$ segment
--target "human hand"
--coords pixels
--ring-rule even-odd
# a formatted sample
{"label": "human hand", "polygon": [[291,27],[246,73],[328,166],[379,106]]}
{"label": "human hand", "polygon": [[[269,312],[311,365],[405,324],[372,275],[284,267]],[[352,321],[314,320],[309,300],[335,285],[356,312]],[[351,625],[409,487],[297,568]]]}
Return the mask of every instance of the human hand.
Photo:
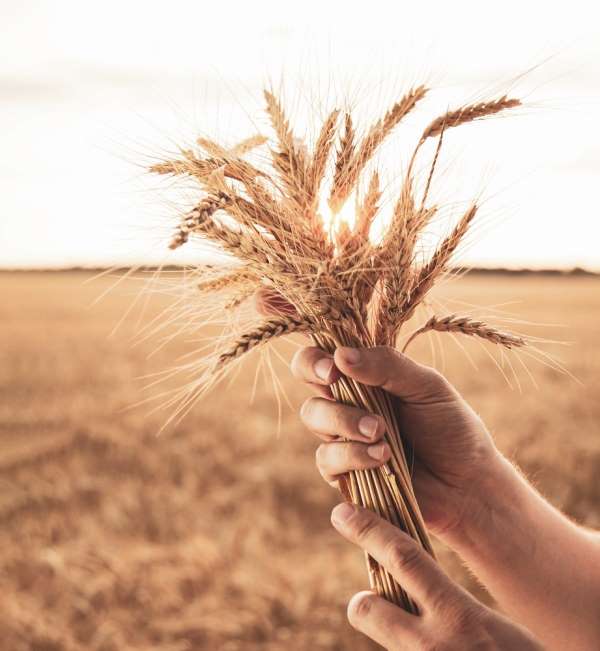
{"label": "human hand", "polygon": [[395,527],[368,510],[343,502],[334,508],[331,518],[333,526],[348,540],[358,545],[389,571],[419,605],[419,615],[410,614],[372,592],[366,591],[356,594],[348,604],[348,618],[351,625],[390,651],[448,651],[469,649],[539,651],[542,647],[527,630],[480,603],[447,576],[440,567],[415,541]]}
{"label": "human hand", "polygon": [[324,440],[317,450],[317,465],[323,477],[332,484],[348,471],[376,467],[390,459],[390,449],[384,438],[385,424],[381,417],[333,401],[330,386],[343,374],[365,385],[382,387],[392,395],[398,414],[401,434],[414,450],[413,486],[426,523],[432,532],[441,537],[468,524],[468,518],[476,518],[483,502],[481,498],[491,469],[501,459],[482,421],[446,379],[435,370],[417,363],[391,348],[381,347],[366,349],[338,348],[332,357],[315,346],[299,350],[292,361],[293,374],[316,389],[320,395],[307,400],[302,406],[301,417],[306,426]]}

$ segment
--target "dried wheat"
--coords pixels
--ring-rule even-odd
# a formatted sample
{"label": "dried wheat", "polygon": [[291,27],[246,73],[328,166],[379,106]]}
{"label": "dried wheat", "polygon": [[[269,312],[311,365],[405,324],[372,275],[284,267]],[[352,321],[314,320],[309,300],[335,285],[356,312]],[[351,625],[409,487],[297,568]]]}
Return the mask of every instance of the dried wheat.
{"label": "dried wheat", "polygon": [[495,100],[486,101],[464,106],[458,109],[450,111],[432,121],[422,134],[422,140],[440,135],[444,129],[456,127],[466,123],[481,119],[498,113],[505,110],[514,108],[521,105],[521,100],[514,98],[510,98],[505,95]]}
{"label": "dried wheat", "polygon": [[258,346],[266,343],[275,338],[297,332],[306,332],[315,330],[315,325],[306,319],[302,319],[290,316],[268,320],[250,332],[239,337],[235,342],[232,348],[222,353],[219,357],[217,366],[214,370],[219,370],[227,364],[237,359]]}
{"label": "dried wheat", "polygon": [[[266,141],[262,136],[254,136],[229,149],[204,137],[197,142],[209,157],[201,158],[192,151],[182,149],[181,158],[157,164],[151,170],[160,174],[188,175],[196,180],[203,195],[194,209],[184,216],[170,246],[174,249],[193,237],[209,242],[242,265],[215,278],[215,269],[208,269],[199,286],[208,302],[210,294],[221,292],[215,305],[231,310],[239,307],[254,291],[260,291],[276,316],[218,340],[214,373],[220,378],[236,360],[276,338],[295,333],[309,334],[317,345],[332,353],[337,346],[367,346],[392,343],[437,280],[448,271],[449,263],[474,220],[478,206],[471,206],[425,264],[418,264],[416,252],[421,233],[437,212],[437,207],[426,205],[445,130],[520,105],[519,101],[505,97],[452,110],[430,123],[415,146],[387,227],[380,244],[373,244],[369,238],[373,221],[380,210],[382,192],[377,171],[372,172],[365,194],[356,204],[357,218],[353,230],[343,221],[335,221],[332,234],[326,233],[319,211],[324,187],[331,186],[327,202],[334,215],[363,180],[367,166],[377,148],[427,93],[422,85],[409,92],[358,140],[350,112],[345,114],[343,132],[338,139],[331,174],[327,167],[337,135],[338,110],[330,111],[322,126],[311,153],[294,135],[280,102],[271,92],[265,92],[267,110],[275,135],[270,165],[253,165],[242,157]],[[385,391],[342,377],[333,388],[334,398],[383,416],[393,457],[383,468],[350,473],[343,483],[344,495],[406,530],[429,554],[433,552],[412,486],[410,467],[392,400]],[[413,334],[408,343],[418,335],[429,330],[464,333],[511,349],[527,344],[527,340],[466,317],[452,315],[443,318],[433,317]],[[418,612],[418,606],[386,570],[371,560],[368,569],[372,587],[410,612]],[[440,137],[420,201],[415,198],[414,160],[422,144],[431,137]]]}
{"label": "dried wheat", "polygon": [[403,348],[403,353],[407,349],[411,342],[419,335],[429,331],[448,332],[457,332],[465,335],[478,337],[487,341],[493,344],[499,345],[509,349],[526,346],[527,342],[522,336],[495,328],[481,321],[475,320],[470,317],[451,314],[444,317],[433,316],[410,336]]}

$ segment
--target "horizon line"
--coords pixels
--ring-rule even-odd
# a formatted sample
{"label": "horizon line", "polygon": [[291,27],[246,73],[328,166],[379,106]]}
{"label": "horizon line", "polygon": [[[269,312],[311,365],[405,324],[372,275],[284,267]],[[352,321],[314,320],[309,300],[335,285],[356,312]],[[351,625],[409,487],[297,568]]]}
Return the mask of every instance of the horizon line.
{"label": "horizon line", "polygon": [[[600,276],[600,268],[596,270],[581,266],[561,267],[496,266],[464,265],[456,265],[449,270],[455,273],[493,274],[534,275],[581,276]],[[82,265],[38,267],[33,266],[29,267],[0,267],[0,273],[34,273],[103,272],[124,272],[133,270],[148,271],[184,271],[194,265],[178,265],[174,264],[164,265],[141,264],[139,265],[117,265],[113,266],[95,265],[86,266]]]}

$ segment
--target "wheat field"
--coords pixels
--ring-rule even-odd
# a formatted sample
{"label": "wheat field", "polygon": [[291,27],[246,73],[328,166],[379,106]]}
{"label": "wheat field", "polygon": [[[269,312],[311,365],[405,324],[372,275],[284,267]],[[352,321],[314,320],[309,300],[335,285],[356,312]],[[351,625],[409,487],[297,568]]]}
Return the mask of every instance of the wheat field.
{"label": "wheat field", "polygon": [[[93,307],[92,303],[113,281],[105,277],[88,283],[89,273],[1,273],[0,346],[0,534],[3,553],[0,562],[0,635],[1,649],[47,651],[188,650],[371,649],[376,646],[351,629],[344,618],[347,598],[367,583],[362,555],[343,541],[329,526],[329,512],[340,496],[321,481],[314,466],[315,441],[301,427],[295,413],[283,402],[280,419],[272,383],[261,375],[253,393],[255,363],[250,359],[230,386],[221,386],[176,426],[156,436],[167,415],[131,405],[162,390],[145,388],[141,377],[169,368],[175,355],[187,353],[190,344],[179,338],[161,348],[157,339],[139,341],[139,313],[134,310],[112,336],[108,336],[141,289],[137,281],[126,281]],[[457,344],[446,341],[444,360],[437,351],[437,364],[484,418],[504,453],[514,458],[545,496],[581,523],[600,528],[600,488],[596,479],[600,461],[600,407],[597,400],[600,353],[597,349],[597,324],[600,319],[600,278],[587,276],[503,275],[472,274],[436,291],[438,296],[481,305],[505,305],[524,320],[564,326],[532,328],[533,334],[573,342],[569,347],[548,347],[580,382],[532,362],[527,364],[538,385],[516,364],[521,392],[509,370],[510,387],[480,345],[462,341],[477,371]],[[451,574],[481,598],[490,600],[450,552],[437,546],[441,561]],[[296,409],[307,394],[306,388],[294,384],[281,362],[275,361],[282,387]],[[147,303],[144,320],[160,312],[171,299],[157,295]],[[431,362],[430,345],[425,337],[410,352],[423,362]],[[292,355],[294,344],[281,342],[276,349],[285,357]]]}

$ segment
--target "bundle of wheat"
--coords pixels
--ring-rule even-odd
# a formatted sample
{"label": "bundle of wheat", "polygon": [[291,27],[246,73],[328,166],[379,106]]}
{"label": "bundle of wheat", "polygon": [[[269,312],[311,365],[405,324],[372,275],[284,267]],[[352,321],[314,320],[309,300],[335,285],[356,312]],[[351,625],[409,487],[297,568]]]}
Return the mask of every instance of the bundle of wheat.
{"label": "bundle of wheat", "polygon": [[[370,237],[372,223],[378,213],[382,192],[377,172],[370,172],[362,196],[356,199],[356,219],[353,229],[341,220],[335,228],[327,229],[321,215],[323,187],[328,184],[328,205],[334,216],[357,190],[375,151],[406,115],[422,100],[427,91],[422,85],[412,89],[359,139],[350,114],[345,114],[343,129],[338,136],[339,110],[332,111],[325,120],[311,152],[295,136],[276,96],[265,91],[267,109],[276,137],[270,149],[269,165],[253,165],[244,155],[268,141],[259,135],[228,149],[203,138],[197,142],[206,155],[184,150],[180,159],[160,163],[150,168],[154,173],[193,176],[204,193],[197,205],[184,216],[170,246],[176,249],[192,236],[208,240],[230,256],[231,264],[219,269],[209,268],[199,286],[200,291],[227,294],[227,308],[237,308],[258,290],[269,292],[281,312],[231,340],[219,339],[219,350],[209,375],[219,378],[246,353],[278,337],[303,331],[328,352],[339,346],[395,345],[400,331],[437,280],[447,272],[451,258],[477,215],[477,205],[471,204],[428,259],[420,263],[415,251],[420,235],[439,210],[435,205],[428,205],[427,197],[445,131],[519,105],[520,101],[505,97],[452,110],[432,121],[422,133],[406,170],[388,228],[379,242],[373,243]],[[389,462],[379,469],[352,472],[340,486],[347,499],[373,510],[408,533],[433,555],[432,547],[413,491],[407,455],[389,394],[381,389],[363,386],[342,376],[333,389],[336,399],[381,415],[386,421],[386,438],[393,453]],[[465,333],[508,348],[526,345],[524,338],[494,329],[481,321],[453,315],[432,318],[411,336],[430,330]],[[418,606],[383,568],[368,558],[371,586],[387,599],[415,613]],[[414,163],[423,144],[432,137],[439,140],[421,198],[416,197]],[[329,159],[335,161],[328,175]]]}

